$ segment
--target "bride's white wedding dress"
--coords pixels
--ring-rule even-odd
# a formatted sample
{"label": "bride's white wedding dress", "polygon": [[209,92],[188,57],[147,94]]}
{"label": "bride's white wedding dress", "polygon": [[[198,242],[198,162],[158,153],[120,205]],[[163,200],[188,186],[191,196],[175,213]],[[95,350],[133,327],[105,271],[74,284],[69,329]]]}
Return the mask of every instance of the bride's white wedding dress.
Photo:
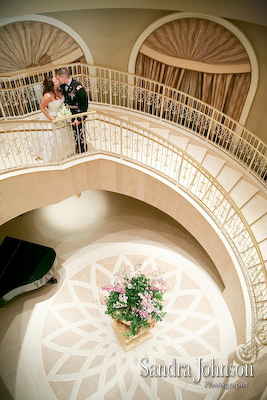
{"label": "bride's white wedding dress", "polygon": [[[34,143],[33,150],[31,155],[37,157],[45,162],[51,162],[60,161],[75,153],[75,143],[72,131],[70,126],[61,126],[59,127],[55,124],[44,124],[40,123],[40,130],[37,134],[33,141]],[[47,111],[50,116],[56,118],[60,107],[64,102],[64,98],[62,99],[55,100],[47,104]],[[43,112],[39,120],[42,121],[50,121]]]}

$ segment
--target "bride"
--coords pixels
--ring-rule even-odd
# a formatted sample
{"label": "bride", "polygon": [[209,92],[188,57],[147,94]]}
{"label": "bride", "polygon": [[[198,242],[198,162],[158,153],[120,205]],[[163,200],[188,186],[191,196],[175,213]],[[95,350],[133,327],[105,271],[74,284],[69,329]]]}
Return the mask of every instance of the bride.
{"label": "bride", "polygon": [[[64,125],[59,128],[54,123],[54,131],[52,124],[41,123],[41,128],[34,142],[34,148],[32,155],[45,162],[59,161],[73,154],[75,145],[70,127]],[[43,83],[44,93],[40,104],[40,108],[43,114],[41,116],[39,120],[45,122],[49,120],[52,121],[56,119],[58,112],[64,101],[64,97],[60,90],[60,86],[58,80],[53,77],[46,77]]]}
{"label": "bride", "polygon": [[[54,77],[46,77],[43,83],[44,91],[43,97],[42,97],[40,105],[40,108],[44,115],[51,121],[57,118],[57,114],[59,110],[59,109],[64,102],[64,97],[59,88],[59,84],[58,80]],[[42,116],[41,119],[44,119],[44,116]]]}

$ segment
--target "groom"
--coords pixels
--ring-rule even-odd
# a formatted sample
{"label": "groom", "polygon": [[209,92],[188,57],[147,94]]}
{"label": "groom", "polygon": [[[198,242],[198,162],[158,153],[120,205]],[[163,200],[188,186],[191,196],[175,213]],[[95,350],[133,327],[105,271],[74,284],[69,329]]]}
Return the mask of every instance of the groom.
{"label": "groom", "polygon": [[[60,84],[61,89],[65,99],[65,103],[68,105],[73,115],[80,113],[86,112],[88,108],[88,100],[86,92],[83,86],[78,82],[71,77],[68,68],[61,68],[57,71],[56,76]],[[86,142],[84,121],[86,117],[78,117],[72,119],[72,124],[75,138],[76,148],[76,153],[82,153],[87,151],[87,147]]]}

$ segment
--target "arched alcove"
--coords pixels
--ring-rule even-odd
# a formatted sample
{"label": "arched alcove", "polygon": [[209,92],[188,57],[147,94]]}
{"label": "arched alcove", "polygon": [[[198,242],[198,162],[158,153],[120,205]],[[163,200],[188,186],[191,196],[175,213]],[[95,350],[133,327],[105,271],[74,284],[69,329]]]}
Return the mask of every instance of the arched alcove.
{"label": "arched alcove", "polygon": [[175,13],[161,19],[148,27],[137,40],[130,56],[128,68],[129,72],[144,76],[149,79],[156,80],[187,93],[209,104],[244,124],[248,115],[256,91],[258,80],[258,68],[255,54],[250,44],[243,34],[233,25],[222,19],[200,14]]}
{"label": "arched alcove", "polygon": [[6,19],[0,21],[1,54],[0,59],[0,73],[12,72],[37,66],[56,65],[61,63],[82,62],[93,64],[93,60],[90,52],[87,46],[81,37],[69,27],[61,22],[49,17],[37,15],[25,15],[25,16]]}

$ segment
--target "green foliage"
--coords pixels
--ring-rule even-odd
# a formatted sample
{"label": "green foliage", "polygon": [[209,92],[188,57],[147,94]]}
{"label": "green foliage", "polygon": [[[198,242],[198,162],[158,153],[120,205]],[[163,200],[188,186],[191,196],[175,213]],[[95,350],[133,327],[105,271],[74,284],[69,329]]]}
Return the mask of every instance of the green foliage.
{"label": "green foliage", "polygon": [[105,314],[110,315],[113,319],[130,322],[129,332],[124,336],[135,336],[140,329],[145,329],[149,328],[150,324],[156,321],[162,321],[166,314],[163,310],[163,293],[168,289],[165,282],[157,277],[159,275],[146,276],[143,274],[138,273],[130,278],[125,273],[120,281],[115,281],[114,285],[106,285],[102,290],[108,290],[109,294],[106,298],[105,303],[107,308]]}

